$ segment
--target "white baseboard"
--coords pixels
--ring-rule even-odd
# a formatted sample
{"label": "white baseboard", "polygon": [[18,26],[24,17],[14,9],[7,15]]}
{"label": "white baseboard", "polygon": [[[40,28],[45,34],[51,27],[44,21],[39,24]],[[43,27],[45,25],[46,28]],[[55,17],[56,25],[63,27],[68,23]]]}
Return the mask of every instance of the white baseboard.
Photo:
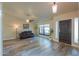
{"label": "white baseboard", "polygon": [[52,39],[54,40],[53,41],[58,42],[60,41],[56,39]]}
{"label": "white baseboard", "polygon": [[39,35],[41,37],[49,39],[50,37],[49,36]]}
{"label": "white baseboard", "polygon": [[12,40],[16,38],[13,37],[9,37],[11,38],[3,38],[3,40]]}
{"label": "white baseboard", "polygon": [[72,46],[79,49],[79,45],[72,44],[71,46]]}

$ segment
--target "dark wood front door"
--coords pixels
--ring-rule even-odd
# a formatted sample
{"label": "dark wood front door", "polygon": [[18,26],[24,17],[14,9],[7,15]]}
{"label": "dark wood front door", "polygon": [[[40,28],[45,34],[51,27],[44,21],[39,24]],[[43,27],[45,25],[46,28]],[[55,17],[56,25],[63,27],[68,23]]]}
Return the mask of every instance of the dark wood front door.
{"label": "dark wood front door", "polygon": [[71,44],[71,19],[67,20],[64,20],[59,22],[59,41],[62,42],[69,44]]}

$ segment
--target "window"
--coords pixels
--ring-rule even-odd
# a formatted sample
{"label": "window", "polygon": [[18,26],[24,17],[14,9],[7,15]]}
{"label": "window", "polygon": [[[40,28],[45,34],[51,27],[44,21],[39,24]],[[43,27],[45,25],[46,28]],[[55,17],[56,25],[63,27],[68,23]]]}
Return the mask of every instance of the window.
{"label": "window", "polygon": [[45,25],[40,25],[40,34],[45,35],[50,35],[50,25],[48,24],[43,24]]}
{"label": "window", "polygon": [[49,24],[45,25],[44,26],[45,35],[49,35],[50,33],[50,29]]}
{"label": "window", "polygon": [[78,18],[75,18],[74,21],[74,43],[79,43],[79,39],[78,35],[79,31],[78,32],[79,28],[79,22]]}
{"label": "window", "polygon": [[57,21],[56,24],[56,39],[59,39],[59,21]]}
{"label": "window", "polygon": [[40,25],[40,34],[43,34],[44,30],[43,32],[43,25]]}

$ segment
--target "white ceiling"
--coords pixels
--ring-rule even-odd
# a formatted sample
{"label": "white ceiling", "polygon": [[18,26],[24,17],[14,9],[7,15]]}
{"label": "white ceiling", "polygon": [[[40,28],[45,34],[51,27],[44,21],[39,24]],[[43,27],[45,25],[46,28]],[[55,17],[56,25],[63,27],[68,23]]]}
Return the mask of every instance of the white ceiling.
{"label": "white ceiling", "polygon": [[[17,3],[13,2],[15,3],[11,2],[5,2],[7,3],[3,3],[3,8],[4,12],[3,10],[4,13],[9,13],[7,14],[13,15],[21,19],[25,19],[28,18],[29,14],[31,17],[29,18],[40,19],[46,19],[50,17],[50,16],[55,14],[52,13],[52,8],[50,7],[54,4],[50,2],[15,2]],[[76,2],[59,2],[57,3],[58,5],[57,14],[69,12],[78,10],[78,3]]]}

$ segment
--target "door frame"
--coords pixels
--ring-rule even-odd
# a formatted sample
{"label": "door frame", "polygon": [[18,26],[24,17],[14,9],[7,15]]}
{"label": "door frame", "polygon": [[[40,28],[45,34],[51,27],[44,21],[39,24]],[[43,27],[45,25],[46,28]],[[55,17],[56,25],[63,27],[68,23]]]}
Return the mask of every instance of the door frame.
{"label": "door frame", "polygon": [[[59,43],[59,33],[60,29],[58,29],[59,27],[59,22],[61,21],[65,21],[63,20],[59,20],[57,21],[56,22],[56,38],[58,41]],[[74,38],[72,37],[74,37],[73,33],[74,35],[73,24],[73,20],[75,19],[70,18],[68,18],[71,19],[71,44],[70,45],[74,44],[73,43]],[[68,20],[68,19],[67,19],[67,20]]]}

